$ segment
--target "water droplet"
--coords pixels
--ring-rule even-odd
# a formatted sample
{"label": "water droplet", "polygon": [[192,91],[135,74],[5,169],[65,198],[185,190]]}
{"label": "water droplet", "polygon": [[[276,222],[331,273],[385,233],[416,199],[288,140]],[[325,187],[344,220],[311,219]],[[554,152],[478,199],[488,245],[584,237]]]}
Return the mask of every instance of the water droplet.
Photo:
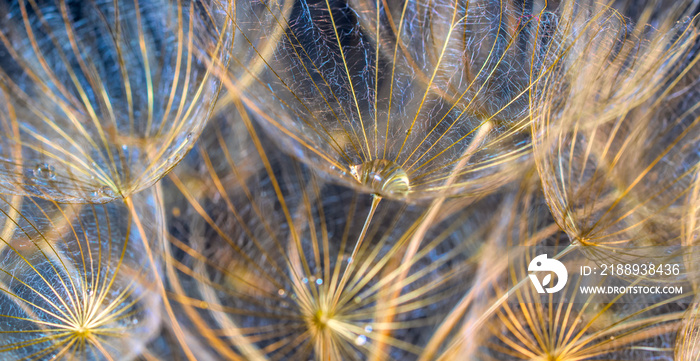
{"label": "water droplet", "polygon": [[355,343],[356,345],[361,346],[365,345],[367,341],[367,337],[364,335],[360,335],[356,338]]}
{"label": "water droplet", "polygon": [[133,318],[132,320],[132,324],[138,324],[139,320],[137,318]]}
{"label": "water droplet", "polygon": [[103,186],[93,192],[93,197],[98,200],[102,200],[106,199],[115,198],[117,194],[111,187],[107,186]]}
{"label": "water droplet", "polygon": [[34,171],[34,176],[40,179],[55,179],[55,171],[54,167],[48,164],[39,164]]}
{"label": "water droplet", "polygon": [[125,144],[123,145],[121,146],[123,147],[121,147],[124,152],[126,152],[128,150],[128,146]]}
{"label": "water droplet", "polygon": [[357,296],[354,298],[354,302],[356,303],[360,303],[362,300],[363,299],[359,296]]}
{"label": "water droplet", "polygon": [[319,279],[315,279],[317,280],[315,281],[317,285],[321,285],[323,284],[323,280],[321,278],[317,278]]}
{"label": "water droplet", "polygon": [[366,325],[364,329],[365,333],[371,333],[373,331],[373,327],[370,325]]}
{"label": "water droplet", "polygon": [[279,289],[278,291],[278,295],[282,297],[285,297],[286,293],[283,289]]}
{"label": "water droplet", "polygon": [[111,187],[107,186],[103,186],[94,192],[95,198],[114,198],[118,195],[117,194]]}
{"label": "water droplet", "polygon": [[306,284],[309,282],[308,278],[304,277],[302,280],[303,283]]}
{"label": "water droplet", "polygon": [[396,163],[382,159],[376,159],[374,160],[350,167],[350,173],[358,182],[369,187],[378,194],[385,195],[405,196],[410,191],[410,183],[406,172]]}

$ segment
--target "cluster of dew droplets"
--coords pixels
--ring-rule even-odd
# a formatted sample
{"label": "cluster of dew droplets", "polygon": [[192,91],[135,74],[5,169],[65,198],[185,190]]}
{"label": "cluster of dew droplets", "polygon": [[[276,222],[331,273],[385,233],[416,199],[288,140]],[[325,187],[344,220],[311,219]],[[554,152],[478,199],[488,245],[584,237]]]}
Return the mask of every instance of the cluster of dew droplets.
{"label": "cluster of dew droplets", "polygon": [[358,346],[363,346],[367,343],[368,339],[366,335],[371,333],[373,331],[373,327],[369,324],[364,327],[364,334],[359,334],[355,340],[355,344]]}

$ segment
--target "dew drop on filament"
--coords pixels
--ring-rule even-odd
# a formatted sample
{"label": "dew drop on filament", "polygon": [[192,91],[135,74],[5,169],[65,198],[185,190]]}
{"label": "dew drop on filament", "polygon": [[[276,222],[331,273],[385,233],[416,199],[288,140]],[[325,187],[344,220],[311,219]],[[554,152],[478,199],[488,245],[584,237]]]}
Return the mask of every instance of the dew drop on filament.
{"label": "dew drop on filament", "polygon": [[55,179],[55,171],[54,167],[48,164],[39,164],[34,171],[34,176],[38,178],[39,179]]}
{"label": "dew drop on filament", "polygon": [[380,159],[376,159],[358,165],[350,166],[350,174],[360,183],[371,188],[381,195],[405,196],[410,190],[410,184],[407,173],[397,164],[391,161]]}

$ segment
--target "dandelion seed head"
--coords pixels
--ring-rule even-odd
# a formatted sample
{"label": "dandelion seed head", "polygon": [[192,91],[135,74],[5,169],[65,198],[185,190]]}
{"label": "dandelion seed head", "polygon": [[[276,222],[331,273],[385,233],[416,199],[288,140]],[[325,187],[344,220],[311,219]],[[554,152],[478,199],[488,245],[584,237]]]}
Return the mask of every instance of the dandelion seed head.
{"label": "dandelion seed head", "polygon": [[[375,353],[383,359],[405,359],[420,354],[424,340],[418,336],[420,329],[436,325],[450,302],[469,286],[471,263],[450,272],[450,265],[464,263],[479,245],[476,235],[465,241],[458,232],[467,216],[450,206],[423,224],[427,207],[388,200],[382,201],[371,220],[366,221],[371,201],[366,194],[328,182],[304,165],[273,146],[267,135],[241,113],[241,118],[216,116],[204,132],[194,154],[167,177],[164,186],[174,195],[166,200],[165,208],[180,207],[182,216],[171,219],[169,243],[167,248],[168,270],[167,286],[180,325],[196,325],[195,338],[202,341],[208,351],[221,357],[309,359],[329,357],[333,359],[362,359]],[[214,345],[205,341],[222,333],[235,336]],[[414,254],[406,254],[410,242],[423,244]],[[201,190],[185,186],[191,178],[199,179]],[[366,337],[363,348],[354,342],[359,334]],[[426,229],[417,237],[411,230],[420,227]],[[232,143],[230,136],[249,143]],[[283,335],[269,330],[291,330]],[[367,348],[369,338],[377,349]],[[255,160],[271,165],[259,167]],[[229,115],[240,108],[220,113]],[[353,254],[353,262],[346,261]]]}
{"label": "dandelion seed head", "polygon": [[[0,192],[34,196],[66,202],[105,202],[128,195],[151,186],[176,164],[191,147],[191,140],[200,133],[213,108],[220,86],[220,80],[214,76],[215,63],[228,63],[226,47],[231,43],[232,23],[226,20],[224,5],[211,1],[192,1],[176,2],[167,0],[75,3],[53,0],[40,2],[3,1],[0,24],[0,53],[4,54],[0,66],[0,110],[5,114],[2,138],[0,142]],[[37,162],[47,171],[36,172],[31,178],[22,176]],[[111,191],[101,191],[105,186]]]}
{"label": "dandelion seed head", "polygon": [[[61,204],[36,198],[25,197],[11,198],[0,197],[0,202],[10,210],[0,214],[1,219],[13,219],[14,229],[5,228],[0,248],[1,259],[0,266],[0,318],[7,320],[0,325],[0,330],[5,336],[0,358],[17,359],[51,355],[68,359],[84,359],[107,360],[114,357],[127,360],[136,358],[159,328],[160,319],[159,304],[161,300],[157,291],[153,273],[159,265],[152,265],[145,243],[157,240],[157,224],[163,224],[163,215],[158,206],[152,207],[157,192],[147,191],[126,202],[118,201],[105,204]],[[15,247],[19,242],[26,243],[26,247]]]}
{"label": "dandelion seed head", "polygon": [[696,20],[676,23],[684,6],[648,13],[658,17],[655,27],[634,23],[610,8],[592,4],[577,7],[567,2],[562,11],[572,19],[572,28],[562,35],[575,51],[559,49],[563,59],[550,83],[543,89],[534,113],[533,131],[534,149],[546,197],[555,220],[567,233],[573,244],[589,250],[590,257],[602,262],[613,258],[617,260],[655,259],[680,249],[681,230],[671,221],[685,213],[687,194],[700,159],[695,151],[700,130],[697,120],[700,114],[690,99],[697,99],[697,93],[686,86],[696,78],[698,56],[696,46],[698,35]]}
{"label": "dandelion seed head", "polygon": [[[410,200],[430,200],[442,195],[476,196],[492,192],[516,177],[522,169],[514,164],[529,159],[529,102],[530,84],[545,79],[555,60],[547,49],[558,44],[556,14],[524,13],[519,6],[503,1],[480,0],[476,1],[403,1],[393,2],[351,1],[340,7],[334,2],[316,4],[306,3],[290,15],[286,29],[289,33],[271,53],[260,57],[266,65],[258,81],[240,91],[246,104],[254,110],[264,130],[289,153],[308,165],[349,187],[395,199]],[[393,163],[390,168],[400,173],[394,182],[387,182],[391,177],[375,170]]]}

